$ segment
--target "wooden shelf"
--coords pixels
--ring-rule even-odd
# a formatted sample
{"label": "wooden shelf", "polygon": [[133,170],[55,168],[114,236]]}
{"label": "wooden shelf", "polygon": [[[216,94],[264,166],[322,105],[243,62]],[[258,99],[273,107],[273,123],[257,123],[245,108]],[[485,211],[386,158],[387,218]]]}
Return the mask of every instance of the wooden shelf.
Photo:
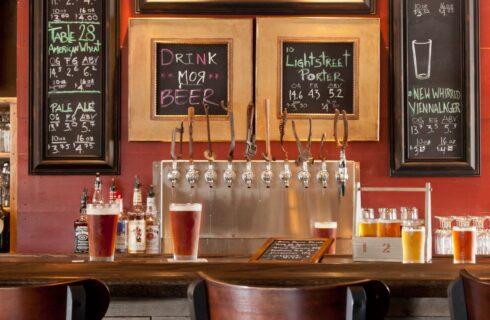
{"label": "wooden shelf", "polygon": [[0,152],[0,159],[9,159],[11,154],[8,152]]}

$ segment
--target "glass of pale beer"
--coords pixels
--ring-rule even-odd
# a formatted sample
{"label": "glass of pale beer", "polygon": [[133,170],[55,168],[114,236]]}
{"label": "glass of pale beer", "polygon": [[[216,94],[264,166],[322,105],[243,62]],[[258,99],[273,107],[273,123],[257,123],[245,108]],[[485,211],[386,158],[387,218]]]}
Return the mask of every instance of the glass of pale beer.
{"label": "glass of pale beer", "polygon": [[362,216],[360,221],[357,226],[358,226],[358,236],[361,237],[376,237],[377,233],[377,221],[375,218],[374,213],[374,209],[372,208],[362,208]]}
{"label": "glass of pale beer", "polygon": [[200,203],[187,203],[183,204],[179,203],[171,203],[169,207],[174,254],[173,252],[174,260],[178,261],[183,260],[197,260],[198,255],[199,239],[202,206]]}
{"label": "glass of pale beer", "polygon": [[406,220],[402,228],[402,252],[403,250],[402,261],[404,263],[425,263],[425,247],[426,240],[425,227],[422,220]]}
{"label": "glass of pale beer", "polygon": [[89,242],[89,255],[90,261],[114,261],[115,246],[117,230],[117,223],[119,212],[119,207],[115,204],[100,205],[88,204],[87,207],[87,218]]}

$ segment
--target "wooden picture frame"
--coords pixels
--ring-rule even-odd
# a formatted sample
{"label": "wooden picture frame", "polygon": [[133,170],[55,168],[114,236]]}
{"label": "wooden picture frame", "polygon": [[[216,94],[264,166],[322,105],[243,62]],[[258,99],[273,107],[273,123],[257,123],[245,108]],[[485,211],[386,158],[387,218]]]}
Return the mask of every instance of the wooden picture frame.
{"label": "wooden picture frame", "polygon": [[[390,67],[391,109],[391,176],[480,176],[479,47],[479,9],[478,0],[452,0],[435,4],[417,4],[410,0],[393,0],[391,4]],[[417,57],[416,49],[425,47],[425,58]],[[453,92],[454,94],[439,95],[439,88],[443,92]]]}
{"label": "wooden picture frame", "polygon": [[223,1],[209,0],[205,2],[194,0],[189,1],[183,0],[135,0],[136,11],[140,13],[183,13],[206,14],[299,14],[347,13],[368,14],[374,14],[376,10],[376,0],[324,0],[317,2],[313,2],[305,0],[287,1],[270,1],[266,0],[238,1]]}
{"label": "wooden picture frame", "polygon": [[[88,3],[90,20],[70,9],[63,14],[55,13],[56,8],[49,12],[50,6],[63,5],[57,2],[30,0],[30,49],[29,67],[30,73],[29,94],[29,174],[94,174],[98,172],[105,174],[120,174],[119,135],[119,92],[120,88],[119,75],[119,12],[118,1],[112,0]],[[61,111],[53,111],[56,103]],[[78,44],[77,51],[71,51]],[[75,153],[76,146],[81,147]]]}
{"label": "wooden picture frame", "polygon": [[[249,260],[249,262],[262,263],[316,263],[320,262],[328,248],[332,245],[334,240],[329,238],[278,238],[274,237],[266,240],[266,241],[261,247]],[[271,254],[270,251],[278,242],[285,243],[294,244],[300,248],[298,254],[298,249],[287,257],[279,258],[272,258],[262,259],[266,255],[278,256],[275,254]],[[309,256],[304,256],[304,247],[311,249],[311,245],[314,245],[314,253]],[[310,255],[310,252],[306,253]],[[295,256],[299,254],[299,257]]]}
{"label": "wooden picture frame", "polygon": [[[324,43],[327,49],[329,43],[339,44],[352,43],[354,48],[348,53],[352,56],[349,62],[354,73],[352,81],[352,113],[348,114],[349,124],[349,140],[358,141],[379,141],[379,99],[380,77],[380,23],[379,18],[313,18],[302,18],[257,18],[256,35],[257,39],[256,52],[256,91],[257,139],[264,140],[265,112],[264,104],[266,99],[270,100],[272,108],[270,120],[271,126],[271,139],[276,141],[280,138],[278,129],[283,108],[283,73],[283,69],[287,65],[284,61],[287,49],[283,49],[285,43],[310,43],[315,46],[319,43]],[[319,141],[322,133],[326,132],[326,137],[329,142],[333,140],[333,124],[334,108],[329,108],[323,113],[318,112],[320,105],[331,104],[328,96],[322,95],[305,110],[313,110],[312,112],[296,113],[288,113],[288,119],[305,120],[312,117],[312,136],[314,141]],[[317,78],[313,80],[304,80],[300,89],[302,96],[307,97],[309,89],[303,87],[315,85],[319,86],[336,85],[334,81]],[[308,121],[296,121],[296,128],[301,139],[306,140],[308,133]],[[294,136],[291,129],[287,127],[284,140],[289,141],[294,141]],[[334,74],[334,67],[321,66],[321,73]],[[328,56],[328,52],[322,51],[324,55]],[[318,70],[312,68],[312,74]]]}
{"label": "wooden picture frame", "polygon": [[[236,140],[246,140],[246,108],[249,102],[253,100],[252,96],[253,82],[253,19],[247,19],[161,18],[149,18],[141,19],[130,19],[129,28],[128,88],[129,94],[129,141],[171,141],[172,132],[174,128],[179,126],[181,121],[186,119],[188,104],[179,103],[181,109],[178,114],[168,115],[159,115],[155,114],[157,90],[157,62],[155,48],[160,43],[178,46],[207,46],[215,44],[227,46],[227,96],[234,113],[235,133]],[[214,115],[210,112],[210,117],[213,141],[230,141],[229,118],[226,113]],[[203,97],[196,106],[196,114],[194,126],[194,141],[207,141],[206,123],[203,106],[205,101]],[[202,66],[195,64],[193,68],[200,68],[204,70]],[[211,107],[216,110],[221,108],[215,105]],[[184,140],[189,139],[185,133]]]}

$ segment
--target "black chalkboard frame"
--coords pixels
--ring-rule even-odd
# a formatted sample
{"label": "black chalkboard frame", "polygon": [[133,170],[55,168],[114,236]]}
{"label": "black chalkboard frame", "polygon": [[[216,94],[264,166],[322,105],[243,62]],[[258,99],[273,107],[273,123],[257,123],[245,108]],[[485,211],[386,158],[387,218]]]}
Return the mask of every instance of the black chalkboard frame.
{"label": "black chalkboard frame", "polygon": [[[329,238],[291,238],[273,237],[266,240],[266,241],[259,249],[249,260],[250,262],[261,263],[316,263],[320,262],[323,257],[325,253],[332,244],[334,240]],[[261,258],[268,249],[278,240],[281,241],[313,241],[324,242],[321,246],[312,256],[308,258],[304,258],[300,260],[261,260]]]}
{"label": "black chalkboard frame", "polygon": [[462,47],[464,72],[461,76],[463,81],[465,120],[464,138],[462,142],[465,146],[463,159],[426,159],[420,160],[408,159],[408,148],[406,140],[408,132],[405,114],[407,106],[405,65],[407,64],[406,25],[407,13],[405,9],[407,0],[392,0],[390,4],[390,76],[391,108],[390,113],[391,125],[390,129],[391,135],[390,176],[397,176],[413,177],[422,176],[480,176],[480,138],[479,55],[479,0],[462,0],[461,20],[465,23],[461,27],[464,40]]}
{"label": "black chalkboard frame", "polygon": [[46,158],[45,150],[47,126],[43,121],[43,109],[47,102],[47,79],[46,62],[48,57],[45,53],[47,42],[48,0],[30,0],[29,7],[30,30],[29,79],[29,174],[50,175],[88,175],[97,172],[104,174],[120,174],[120,165],[119,142],[120,130],[119,121],[120,117],[119,104],[120,77],[119,72],[120,67],[119,56],[119,5],[117,0],[107,0],[103,1],[104,37],[106,41],[103,45],[104,68],[103,72],[104,84],[102,89],[103,95],[102,99],[104,112],[103,117],[102,140],[102,155],[97,157],[88,155],[53,158]]}
{"label": "black chalkboard frame", "polygon": [[[157,55],[157,46],[160,44],[185,45],[226,45],[227,49],[227,62],[226,66],[227,70],[226,85],[227,96],[226,103],[233,95],[232,89],[233,75],[233,39],[220,38],[192,39],[173,39],[165,38],[163,39],[152,39],[152,60],[151,64],[152,72],[152,79],[151,83],[152,87],[152,91],[151,95],[152,99],[151,104],[152,108],[151,115],[151,120],[161,120],[165,121],[172,120],[177,120],[181,121],[187,119],[187,107],[182,107],[182,114],[174,114],[170,115],[166,114],[157,114],[158,83],[157,80],[158,76]],[[228,113],[224,110],[223,114],[210,114],[210,119],[215,120],[221,120],[228,121],[229,117]],[[195,118],[199,120],[205,120],[206,116],[203,109],[200,105],[195,112]]]}
{"label": "black chalkboard frame", "polygon": [[173,0],[135,0],[136,11],[142,13],[172,13],[215,14],[266,14],[270,15],[287,14],[310,14],[333,13],[339,13],[346,14],[350,13],[361,14],[374,14],[376,11],[376,0],[359,0],[355,2],[352,1],[326,0],[314,2],[303,0],[298,0],[293,2],[287,1],[278,1],[262,0],[246,1],[242,0],[236,1],[231,0],[227,1],[209,0],[203,5],[202,1],[195,0],[191,1]]}

